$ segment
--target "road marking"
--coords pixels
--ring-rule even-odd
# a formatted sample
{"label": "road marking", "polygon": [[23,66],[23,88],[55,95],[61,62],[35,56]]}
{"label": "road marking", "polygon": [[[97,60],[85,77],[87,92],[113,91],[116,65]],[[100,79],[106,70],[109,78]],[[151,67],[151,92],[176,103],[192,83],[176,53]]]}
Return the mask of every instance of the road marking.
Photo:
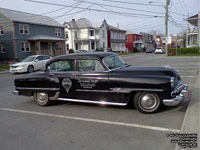
{"label": "road marking", "polygon": [[185,77],[194,78],[198,76],[180,76],[183,77]]}
{"label": "road marking", "polygon": [[188,73],[193,72],[197,72],[195,73],[199,72],[197,70],[195,71],[188,71],[182,70],[178,70],[178,72],[190,72]]}
{"label": "road marking", "polygon": [[0,108],[1,111],[6,111],[22,113],[36,115],[52,117],[59,118],[75,120],[89,122],[105,124],[114,125],[130,127],[140,128],[145,129],[161,131],[168,132],[174,132],[179,133],[180,131],[179,129],[175,129],[159,127],[143,125],[128,123],[119,122],[103,120],[99,120],[95,119],[87,118],[78,117],[70,116],[63,115],[53,114],[38,112],[22,110],[13,109],[5,108]]}

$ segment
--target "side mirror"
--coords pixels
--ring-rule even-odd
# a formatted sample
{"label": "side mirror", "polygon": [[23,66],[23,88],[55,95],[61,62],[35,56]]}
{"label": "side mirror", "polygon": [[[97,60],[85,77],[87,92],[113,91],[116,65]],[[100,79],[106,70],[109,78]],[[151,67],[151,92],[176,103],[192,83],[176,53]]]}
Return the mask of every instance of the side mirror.
{"label": "side mirror", "polygon": [[38,62],[39,60],[40,59],[35,59],[34,62]]}

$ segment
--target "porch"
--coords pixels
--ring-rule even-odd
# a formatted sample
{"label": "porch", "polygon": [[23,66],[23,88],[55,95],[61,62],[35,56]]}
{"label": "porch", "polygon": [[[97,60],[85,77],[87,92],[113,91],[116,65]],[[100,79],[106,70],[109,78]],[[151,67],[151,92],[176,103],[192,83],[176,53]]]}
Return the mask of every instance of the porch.
{"label": "porch", "polygon": [[51,36],[39,35],[40,36],[35,36],[29,39],[31,47],[32,53],[36,55],[44,54],[52,56],[55,56],[65,54],[65,39],[55,37]]}
{"label": "porch", "polygon": [[96,49],[99,49],[99,40],[97,39],[77,39],[79,40],[74,40],[74,48],[76,51],[81,50],[85,50],[90,52],[91,51],[96,51]]}

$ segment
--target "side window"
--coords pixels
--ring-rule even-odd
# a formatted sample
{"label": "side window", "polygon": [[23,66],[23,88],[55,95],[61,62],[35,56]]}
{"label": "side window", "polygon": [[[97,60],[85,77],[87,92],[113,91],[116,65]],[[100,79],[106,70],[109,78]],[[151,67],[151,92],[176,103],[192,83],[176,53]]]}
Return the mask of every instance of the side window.
{"label": "side window", "polygon": [[43,60],[46,60],[51,58],[48,56],[43,56]]}
{"label": "side window", "polygon": [[38,61],[39,61],[43,60],[43,56],[39,56],[37,57]]}
{"label": "side window", "polygon": [[105,71],[105,70],[101,63],[97,60],[79,60],[78,63],[78,71]]}
{"label": "side window", "polygon": [[75,61],[73,60],[65,60],[61,61],[58,61],[53,63],[48,67],[50,67],[50,71],[53,72],[63,72],[74,71],[75,69]]}

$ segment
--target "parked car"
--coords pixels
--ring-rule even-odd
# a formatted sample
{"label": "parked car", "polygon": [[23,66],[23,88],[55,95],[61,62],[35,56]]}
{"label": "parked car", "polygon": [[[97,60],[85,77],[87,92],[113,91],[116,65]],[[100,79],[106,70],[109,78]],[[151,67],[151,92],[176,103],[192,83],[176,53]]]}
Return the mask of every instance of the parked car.
{"label": "parked car", "polygon": [[153,48],[148,48],[146,49],[146,53],[153,53],[154,52],[154,48],[152,47]]}
{"label": "parked car", "polygon": [[44,55],[34,55],[30,56],[21,61],[22,62],[16,63],[10,66],[10,72],[13,73],[19,73],[26,72],[30,73],[37,70],[41,70],[44,65],[51,57],[52,56]]}
{"label": "parked car", "polygon": [[80,53],[84,53],[89,51],[86,50],[78,50],[75,52]]}
{"label": "parked car", "polygon": [[155,54],[164,54],[165,53],[164,48],[160,47],[157,47],[155,51]]}
{"label": "parked car", "polygon": [[95,104],[110,105],[124,106],[132,103],[140,112],[147,113],[152,113],[158,111],[164,103],[165,106],[173,106],[177,105],[182,101],[184,97],[183,93],[187,92],[187,86],[181,79],[176,70],[170,67],[136,67],[126,64],[117,54],[110,52],[94,52],[92,53],[80,53],[64,55],[55,57],[48,61],[45,66],[44,72],[40,72],[32,74],[29,74],[14,80],[15,84],[15,91],[12,92],[18,95],[33,96],[37,104],[44,106],[48,106],[52,101],[61,100],[65,101],[89,103]]}

